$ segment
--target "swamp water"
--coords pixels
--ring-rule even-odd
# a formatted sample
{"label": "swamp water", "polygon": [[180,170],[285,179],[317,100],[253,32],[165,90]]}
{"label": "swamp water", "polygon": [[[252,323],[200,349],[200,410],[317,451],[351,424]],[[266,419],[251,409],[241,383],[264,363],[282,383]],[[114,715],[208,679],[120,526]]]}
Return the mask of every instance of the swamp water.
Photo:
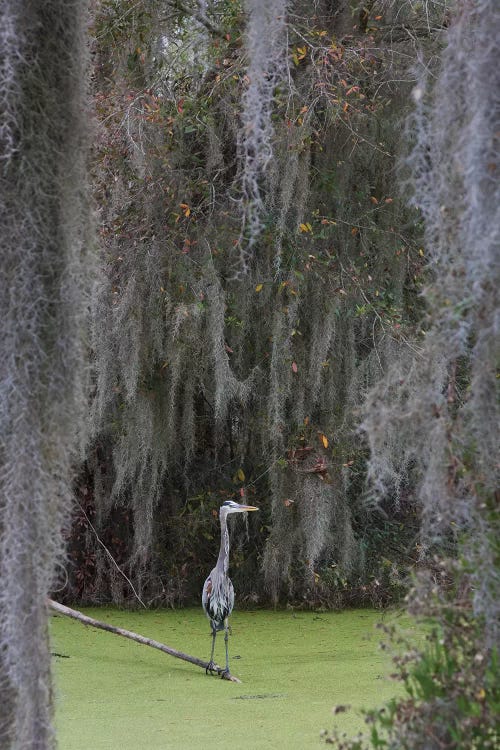
{"label": "swamp water", "polygon": [[[387,677],[391,670],[391,659],[378,647],[382,634],[375,627],[376,622],[397,620],[418,639],[418,630],[406,616],[369,610],[322,613],[260,610],[251,612],[234,612],[231,618],[232,633],[229,643],[231,672],[242,680],[242,685],[207,676],[202,669],[142,645],[57,615],[51,618],[51,632],[56,674],[56,722],[59,750],[261,750],[305,750],[328,747],[320,740],[320,730],[336,725],[352,735],[365,726],[359,710],[333,716],[331,709],[336,704],[350,704],[355,709],[376,707],[397,693],[400,687]],[[209,659],[211,639],[209,625],[201,609],[130,612],[107,608],[85,608],[85,614],[154,639],[202,659]],[[215,660],[221,665],[224,661],[223,634],[217,637]]]}

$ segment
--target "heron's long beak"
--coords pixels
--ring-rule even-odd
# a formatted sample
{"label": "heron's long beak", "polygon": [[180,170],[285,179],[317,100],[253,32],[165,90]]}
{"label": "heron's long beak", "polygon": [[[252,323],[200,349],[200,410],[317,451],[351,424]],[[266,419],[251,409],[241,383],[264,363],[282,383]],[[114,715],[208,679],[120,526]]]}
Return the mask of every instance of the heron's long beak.
{"label": "heron's long beak", "polygon": [[247,505],[242,505],[241,504],[240,509],[243,512],[251,511],[258,511],[259,509],[258,507]]}

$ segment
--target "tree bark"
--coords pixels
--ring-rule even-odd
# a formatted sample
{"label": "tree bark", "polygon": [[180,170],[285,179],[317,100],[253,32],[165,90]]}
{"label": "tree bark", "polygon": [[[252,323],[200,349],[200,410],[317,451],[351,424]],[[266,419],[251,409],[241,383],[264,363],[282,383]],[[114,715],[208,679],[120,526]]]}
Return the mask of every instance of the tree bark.
{"label": "tree bark", "polygon": [[[132,640],[138,643],[152,647],[170,655],[188,662],[204,669],[208,669],[209,663],[198,658],[174,649],[160,642],[145,637],[130,631],[99,621],[80,612],[52,600],[48,598],[48,604],[51,609],[63,615],[78,620],[83,623]],[[225,672],[223,668],[215,664],[215,670],[221,678],[241,684],[241,680],[234,676]]]}

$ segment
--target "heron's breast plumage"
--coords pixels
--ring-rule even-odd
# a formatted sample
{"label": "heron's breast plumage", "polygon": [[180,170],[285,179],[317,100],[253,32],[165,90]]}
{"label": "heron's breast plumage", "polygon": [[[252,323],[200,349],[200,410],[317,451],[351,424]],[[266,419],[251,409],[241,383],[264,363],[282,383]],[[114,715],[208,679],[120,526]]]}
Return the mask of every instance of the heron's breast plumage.
{"label": "heron's breast plumage", "polygon": [[234,604],[234,589],[231,581],[228,576],[218,574],[214,569],[207,578],[204,585],[202,595],[202,605],[206,614],[216,629],[224,629],[224,620],[231,614]]}

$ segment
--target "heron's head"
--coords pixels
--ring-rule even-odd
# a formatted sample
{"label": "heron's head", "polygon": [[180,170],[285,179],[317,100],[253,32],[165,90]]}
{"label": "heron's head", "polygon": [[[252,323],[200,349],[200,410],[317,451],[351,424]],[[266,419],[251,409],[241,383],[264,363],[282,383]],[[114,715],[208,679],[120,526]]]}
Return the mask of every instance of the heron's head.
{"label": "heron's head", "polygon": [[258,508],[250,505],[240,504],[236,502],[231,500],[226,500],[223,504],[220,509],[220,513],[226,515],[226,516],[231,513],[239,513],[259,510]]}

